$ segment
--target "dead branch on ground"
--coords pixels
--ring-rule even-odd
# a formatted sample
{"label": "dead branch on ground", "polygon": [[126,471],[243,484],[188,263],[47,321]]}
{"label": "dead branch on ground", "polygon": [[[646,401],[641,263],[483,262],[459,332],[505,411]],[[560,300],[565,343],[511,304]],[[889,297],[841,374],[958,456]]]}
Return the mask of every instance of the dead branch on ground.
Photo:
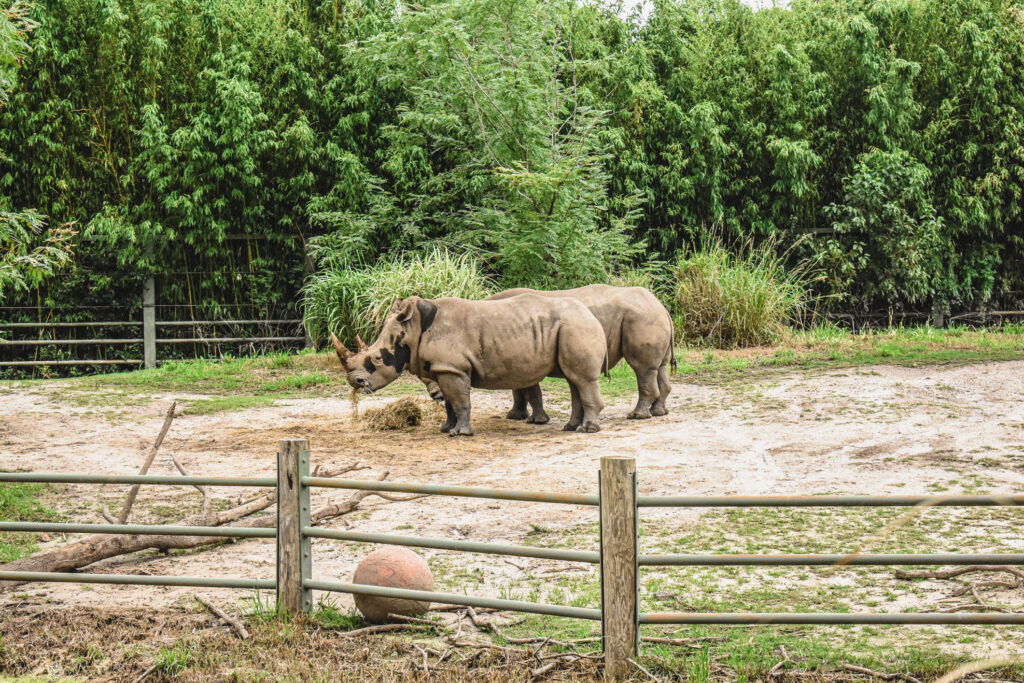
{"label": "dead branch on ground", "polygon": [[205,600],[197,594],[194,598],[221,620],[233,628],[242,640],[249,640],[250,634],[240,620],[231,616],[215,605]]}
{"label": "dead branch on ground", "polygon": [[[209,536],[144,535],[99,534],[57,548],[49,549],[4,565],[0,569],[7,571],[64,572],[79,570],[104,559],[150,549],[161,550],[196,548],[228,541],[233,537]],[[276,525],[276,512],[255,515],[276,503],[276,492],[271,491],[229,510],[192,515],[177,522],[175,526],[226,526],[235,521],[234,528],[267,528]],[[379,495],[372,491],[358,491],[346,499],[330,503],[312,512],[309,519],[312,525],[353,512],[366,497]],[[0,591],[25,582],[23,581],[0,581]],[[376,480],[382,481],[389,475],[385,470]],[[346,472],[360,466],[353,466],[339,471]]]}
{"label": "dead branch on ground", "polygon": [[[139,472],[140,475],[146,475],[168,431],[175,416],[176,402],[172,401],[164,420],[162,427]],[[139,491],[140,484],[132,485],[121,512],[115,519],[105,506],[102,511],[102,515],[108,523],[119,524],[125,523]]]}
{"label": "dead branch on ground", "polygon": [[909,570],[895,569],[895,578],[907,580],[923,578],[941,580],[948,580],[972,574],[985,573],[998,573],[1009,574],[1013,579],[1009,581],[987,580],[969,582],[949,594],[946,599],[959,597],[969,593],[975,601],[962,603],[936,610],[941,613],[984,610],[1006,613],[1017,613],[1013,610],[989,604],[981,595],[980,590],[984,588],[1003,588],[1013,590],[1024,586],[1024,569],[1009,566],[987,565],[970,565],[946,570]]}

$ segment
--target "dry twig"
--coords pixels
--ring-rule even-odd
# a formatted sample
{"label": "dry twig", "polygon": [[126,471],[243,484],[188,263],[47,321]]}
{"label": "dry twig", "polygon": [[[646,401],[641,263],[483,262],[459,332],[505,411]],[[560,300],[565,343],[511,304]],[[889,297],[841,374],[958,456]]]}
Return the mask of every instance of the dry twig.
{"label": "dry twig", "polygon": [[197,594],[194,598],[207,608],[212,613],[234,629],[242,640],[249,640],[250,634],[240,620],[231,616],[215,605],[205,600]]}

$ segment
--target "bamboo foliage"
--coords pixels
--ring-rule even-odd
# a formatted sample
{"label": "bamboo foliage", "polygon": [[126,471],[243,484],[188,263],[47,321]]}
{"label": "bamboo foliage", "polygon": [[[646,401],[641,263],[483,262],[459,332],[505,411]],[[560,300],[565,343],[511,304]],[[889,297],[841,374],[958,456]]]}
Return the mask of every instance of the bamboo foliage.
{"label": "bamboo foliage", "polygon": [[[20,233],[19,254],[54,258],[20,286],[3,288],[4,304],[54,306],[123,303],[131,315],[142,277],[158,275],[161,301],[193,304],[214,316],[217,306],[250,305],[254,315],[294,305],[304,278],[303,252],[314,250],[325,274],[443,248],[471,256],[501,286],[560,287],[613,278],[625,267],[678,262],[714,234],[725,244],[769,244],[793,263],[812,261],[823,275],[815,284],[825,306],[844,310],[1020,306],[1024,287],[1024,12],[1019,3],[982,0],[802,0],[756,12],[739,0],[655,0],[646,15],[596,3],[529,0],[311,0],[39,0],[10,4],[0,22],[0,210],[23,226],[29,207],[51,228]],[[74,254],[75,266],[51,277]]]}

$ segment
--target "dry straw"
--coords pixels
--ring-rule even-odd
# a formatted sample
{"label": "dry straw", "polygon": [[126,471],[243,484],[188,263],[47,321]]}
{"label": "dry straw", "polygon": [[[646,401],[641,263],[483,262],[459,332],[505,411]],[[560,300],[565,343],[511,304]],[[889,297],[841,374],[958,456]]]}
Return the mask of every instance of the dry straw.
{"label": "dry straw", "polygon": [[420,398],[404,397],[377,408],[370,408],[365,411],[360,420],[364,428],[371,431],[387,431],[411,428],[430,421],[439,421],[443,416],[440,405],[433,401]]}

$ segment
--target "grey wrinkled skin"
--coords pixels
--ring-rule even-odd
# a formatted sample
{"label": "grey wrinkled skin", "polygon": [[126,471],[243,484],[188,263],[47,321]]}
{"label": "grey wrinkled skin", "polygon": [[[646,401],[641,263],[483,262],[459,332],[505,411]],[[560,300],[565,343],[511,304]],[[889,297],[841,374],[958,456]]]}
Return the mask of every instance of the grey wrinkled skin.
{"label": "grey wrinkled skin", "polygon": [[476,301],[454,298],[422,299],[414,296],[395,302],[377,341],[353,354],[332,333],[331,338],[352,387],[371,394],[395,380],[405,370],[434,385],[445,402],[448,418],[441,431],[454,435],[473,435],[470,420],[470,388],[522,390],[534,387],[545,377],[564,377],[569,382],[572,396],[572,417],[565,428],[585,432],[599,432],[598,416],[603,407],[599,386],[600,373],[606,366],[606,351],[601,324],[582,302],[569,298],[551,298],[530,293],[499,299]]}
{"label": "grey wrinkled skin", "polygon": [[[493,295],[486,300],[500,300],[529,293],[550,298],[573,298],[583,303],[600,322],[606,337],[609,369],[623,358],[636,374],[639,393],[636,405],[628,415],[629,419],[643,419],[668,414],[665,402],[671,390],[668,373],[668,365],[676,366],[673,351],[673,327],[669,313],[653,293],[642,287],[616,287],[600,284],[566,290],[544,291],[521,288],[508,290]],[[541,388],[537,385],[513,391],[513,406],[507,415],[508,419],[544,424],[550,419],[544,410]],[[435,390],[429,383],[427,388],[433,397]]]}

